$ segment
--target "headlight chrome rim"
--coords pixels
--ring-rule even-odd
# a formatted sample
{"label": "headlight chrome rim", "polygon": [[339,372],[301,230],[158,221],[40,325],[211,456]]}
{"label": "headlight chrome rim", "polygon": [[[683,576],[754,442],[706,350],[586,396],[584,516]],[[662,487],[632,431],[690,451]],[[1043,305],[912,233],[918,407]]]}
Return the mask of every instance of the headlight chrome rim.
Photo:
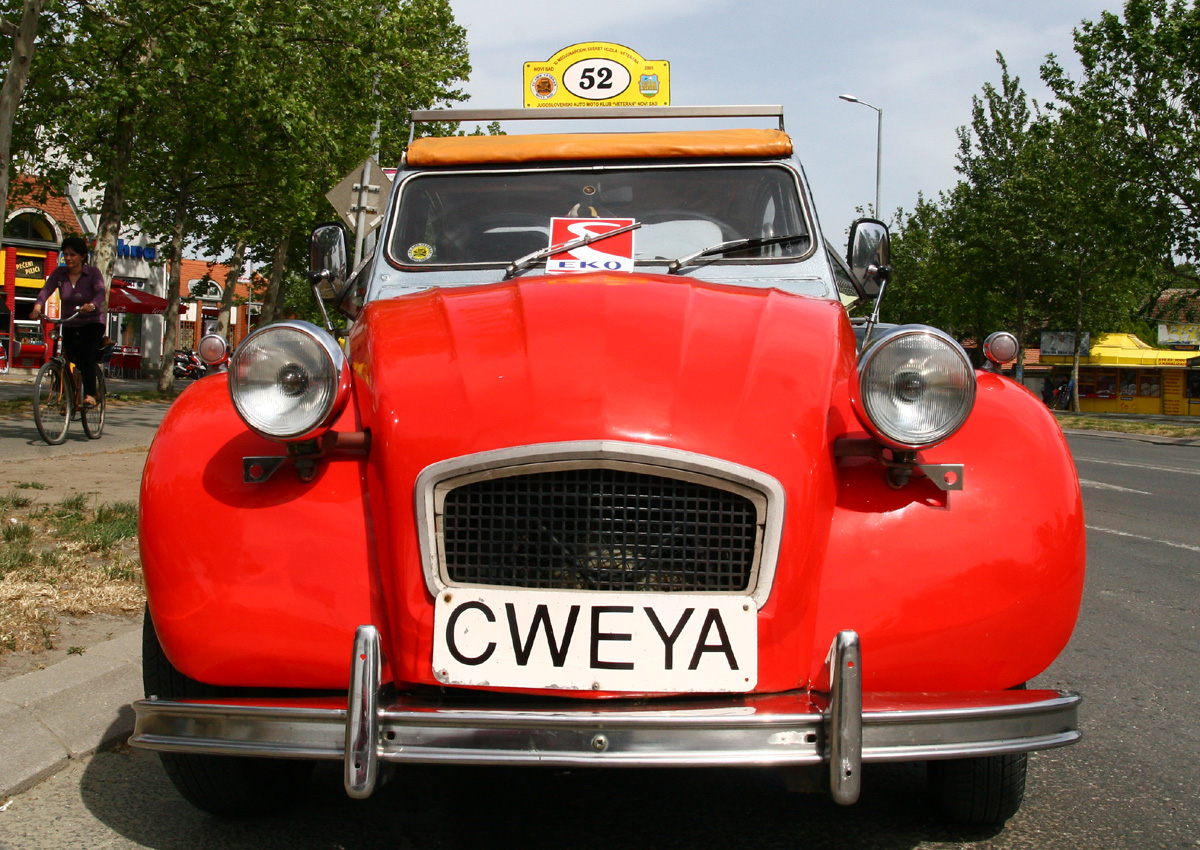
{"label": "headlight chrome rim", "polygon": [[[962,427],[973,408],[976,391],[975,370],[968,355],[955,340],[943,331],[925,325],[904,325],[890,331],[876,341],[860,356],[852,401],[859,418],[877,440],[890,448],[904,450],[918,450],[931,447],[945,441]],[[904,366],[877,374],[881,355],[895,355],[900,351],[892,346],[918,344],[923,340],[929,346],[922,356],[913,355]],[[922,421],[922,427],[903,427],[905,417],[894,414],[905,411],[895,400],[896,395],[903,404],[925,403],[925,413],[917,418]],[[922,358],[926,361],[936,356],[938,363],[912,363]],[[929,399],[930,392],[942,396],[940,410],[937,397]]]}
{"label": "headlight chrome rim", "polygon": [[293,320],[268,325],[253,332],[234,351],[229,364],[229,393],[238,415],[249,428],[268,439],[284,442],[302,441],[317,437],[331,426],[343,409],[349,396],[351,380],[346,356],[332,336],[317,326],[307,322]]}

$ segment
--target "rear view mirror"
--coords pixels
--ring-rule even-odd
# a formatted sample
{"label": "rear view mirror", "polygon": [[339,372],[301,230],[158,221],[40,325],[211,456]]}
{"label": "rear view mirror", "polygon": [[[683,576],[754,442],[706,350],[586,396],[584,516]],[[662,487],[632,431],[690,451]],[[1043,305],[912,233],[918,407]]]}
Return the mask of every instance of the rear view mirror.
{"label": "rear view mirror", "polygon": [[319,298],[324,301],[332,300],[338,296],[344,287],[347,275],[347,253],[345,232],[340,224],[325,224],[317,227],[312,233],[310,252],[310,282]]}
{"label": "rear view mirror", "polygon": [[851,227],[847,255],[852,277],[863,289],[867,296],[876,298],[890,277],[890,239],[887,227],[883,222],[875,219],[863,218],[855,221]]}

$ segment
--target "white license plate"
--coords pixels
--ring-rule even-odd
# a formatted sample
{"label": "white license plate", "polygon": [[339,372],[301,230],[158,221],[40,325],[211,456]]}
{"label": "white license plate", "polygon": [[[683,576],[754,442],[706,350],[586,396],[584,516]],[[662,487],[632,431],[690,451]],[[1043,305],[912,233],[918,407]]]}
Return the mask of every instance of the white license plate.
{"label": "white license plate", "polygon": [[625,593],[463,588],[443,589],[436,600],[433,663],[436,679],[447,684],[520,688],[594,690],[613,692],[745,692],[753,689],[757,679],[757,610],[748,597],[684,594]]}

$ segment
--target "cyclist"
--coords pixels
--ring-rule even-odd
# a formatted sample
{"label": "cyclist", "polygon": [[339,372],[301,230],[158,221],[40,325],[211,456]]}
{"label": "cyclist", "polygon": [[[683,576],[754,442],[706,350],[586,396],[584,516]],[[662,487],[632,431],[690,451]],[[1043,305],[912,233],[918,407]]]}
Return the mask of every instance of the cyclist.
{"label": "cyclist", "polygon": [[89,254],[87,244],[80,236],[69,236],[62,242],[61,253],[64,263],[51,273],[40,291],[30,315],[33,320],[39,318],[43,305],[57,288],[61,300],[63,316],[68,316],[78,310],[80,314],[63,325],[63,354],[80,371],[85,397],[83,403],[85,407],[96,404],[96,372],[97,350],[104,334],[105,318],[104,306],[106,294],[103,278],[98,268],[85,264]]}

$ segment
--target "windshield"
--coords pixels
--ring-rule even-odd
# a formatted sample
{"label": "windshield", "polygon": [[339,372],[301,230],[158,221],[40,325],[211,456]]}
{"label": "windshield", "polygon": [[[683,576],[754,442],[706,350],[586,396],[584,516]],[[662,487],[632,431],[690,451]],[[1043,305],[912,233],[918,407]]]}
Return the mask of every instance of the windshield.
{"label": "windshield", "polygon": [[[643,264],[662,264],[715,245],[737,239],[761,239],[809,232],[802,210],[796,177],[782,166],[689,166],[571,170],[546,169],[496,172],[423,173],[405,182],[389,251],[393,260],[406,267],[509,263],[548,246],[552,217],[632,218],[642,225],[634,234],[634,260]],[[801,258],[808,253],[811,239],[798,239],[712,257],[711,262],[737,262]]]}

